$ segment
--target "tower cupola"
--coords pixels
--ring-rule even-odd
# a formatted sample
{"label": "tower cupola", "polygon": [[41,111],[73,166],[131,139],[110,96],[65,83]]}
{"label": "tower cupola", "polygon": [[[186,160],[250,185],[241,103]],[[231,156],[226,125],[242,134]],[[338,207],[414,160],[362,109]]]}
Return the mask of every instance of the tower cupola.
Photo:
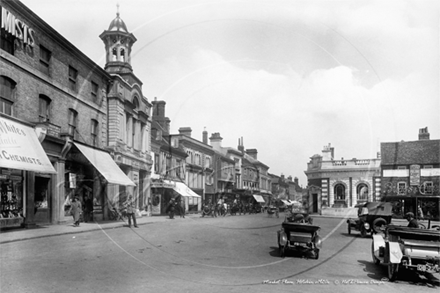
{"label": "tower cupola", "polygon": [[119,8],[116,14],[116,18],[111,21],[108,30],[106,30],[99,36],[103,41],[105,45],[106,55],[106,60],[105,69],[110,73],[127,73],[132,72],[131,61],[131,53],[133,44],[137,41],[133,34],[129,32],[126,25],[120,17]]}

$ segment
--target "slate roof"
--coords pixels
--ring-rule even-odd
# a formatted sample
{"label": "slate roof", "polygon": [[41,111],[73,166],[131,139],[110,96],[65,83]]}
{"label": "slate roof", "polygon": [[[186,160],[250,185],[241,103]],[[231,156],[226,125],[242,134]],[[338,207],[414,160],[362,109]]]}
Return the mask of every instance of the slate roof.
{"label": "slate roof", "polygon": [[385,143],[381,143],[381,165],[398,165],[421,164],[440,164],[440,140],[417,140],[419,141],[401,142]]}

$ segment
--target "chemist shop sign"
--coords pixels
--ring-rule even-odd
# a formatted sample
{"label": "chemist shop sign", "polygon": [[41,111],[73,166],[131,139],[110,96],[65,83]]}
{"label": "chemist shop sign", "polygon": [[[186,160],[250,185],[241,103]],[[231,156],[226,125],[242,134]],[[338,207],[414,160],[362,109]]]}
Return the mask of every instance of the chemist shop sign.
{"label": "chemist shop sign", "polygon": [[0,116],[0,167],[5,168],[47,173],[56,173],[56,172],[51,163],[38,139],[37,135],[34,128]]}
{"label": "chemist shop sign", "polygon": [[26,23],[4,7],[0,6],[1,13],[0,14],[1,30],[1,34],[9,37],[13,37],[14,39],[19,40],[19,43],[23,49],[24,48],[33,49],[35,45],[35,31],[30,27]]}

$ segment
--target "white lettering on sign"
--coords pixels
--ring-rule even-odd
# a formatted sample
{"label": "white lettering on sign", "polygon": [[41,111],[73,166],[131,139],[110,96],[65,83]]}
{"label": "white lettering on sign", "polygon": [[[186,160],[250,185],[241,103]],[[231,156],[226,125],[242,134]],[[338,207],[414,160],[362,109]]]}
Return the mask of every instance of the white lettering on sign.
{"label": "white lettering on sign", "polygon": [[19,39],[25,44],[30,45],[28,46],[34,47],[35,43],[35,31],[22,21],[16,18],[13,14],[3,7],[1,7],[1,28],[14,36]]}

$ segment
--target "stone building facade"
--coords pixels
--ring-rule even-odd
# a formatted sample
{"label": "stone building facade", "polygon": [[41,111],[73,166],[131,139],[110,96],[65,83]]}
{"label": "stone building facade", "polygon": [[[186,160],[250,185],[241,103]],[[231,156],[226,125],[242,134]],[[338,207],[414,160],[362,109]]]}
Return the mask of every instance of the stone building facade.
{"label": "stone building facade", "polygon": [[381,183],[380,168],[381,159],[378,152],[377,158],[369,159],[357,159],[355,158],[347,160],[343,158],[340,160],[334,160],[334,149],[330,144],[322,149],[322,155],[317,154],[312,156],[305,172],[308,182],[308,186],[312,186],[319,187],[321,192],[321,198],[314,199],[317,203],[309,203],[309,205],[317,205],[318,211],[325,207],[353,207],[357,204],[363,202],[380,200]]}

